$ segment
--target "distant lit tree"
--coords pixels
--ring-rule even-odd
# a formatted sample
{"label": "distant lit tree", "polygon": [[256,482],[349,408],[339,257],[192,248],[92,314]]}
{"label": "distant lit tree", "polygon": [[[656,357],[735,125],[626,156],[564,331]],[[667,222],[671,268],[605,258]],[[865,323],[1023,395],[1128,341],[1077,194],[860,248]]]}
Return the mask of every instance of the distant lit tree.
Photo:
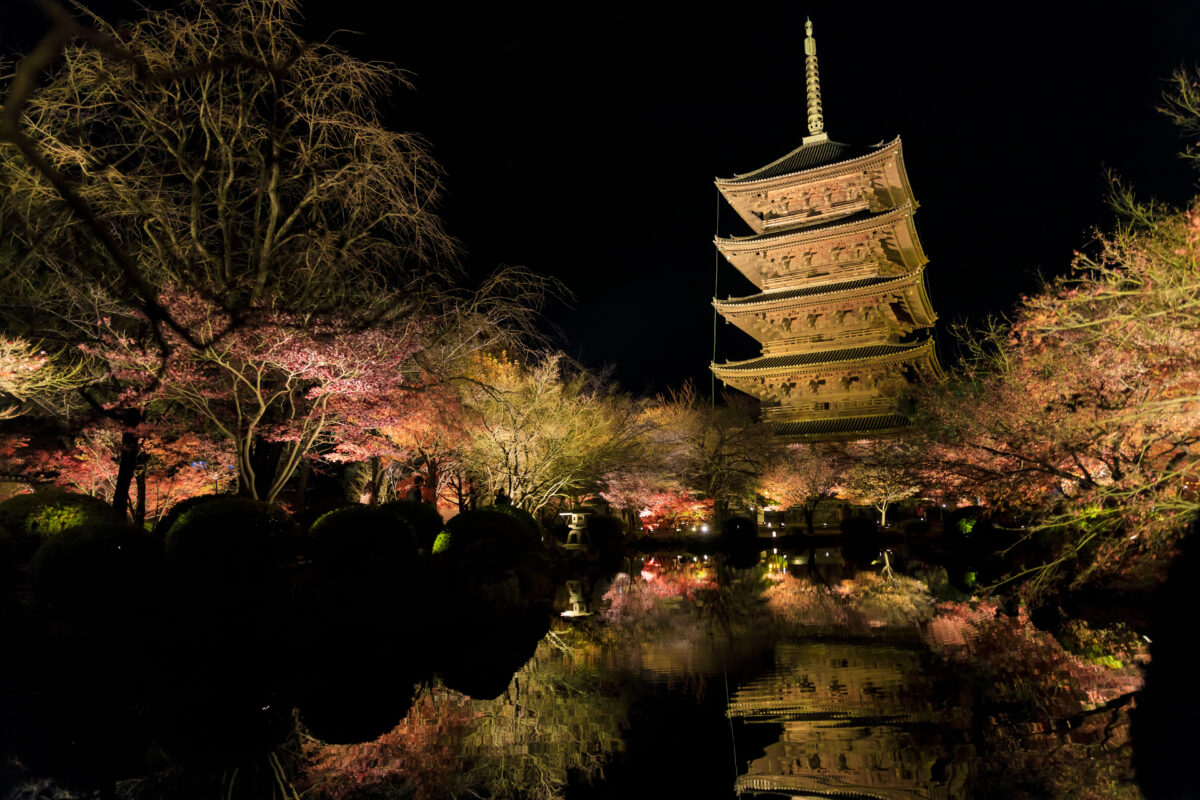
{"label": "distant lit tree", "polygon": [[895,503],[908,498],[919,492],[922,486],[916,463],[915,455],[907,444],[899,440],[884,439],[855,444],[851,452],[852,463],[846,471],[840,485],[840,494],[852,502],[874,507],[881,515],[881,525],[887,526],[887,510]]}
{"label": "distant lit tree", "polygon": [[756,419],[751,409],[742,407],[735,398],[727,398],[727,404],[715,407],[700,399],[692,385],[687,383],[680,391],[659,399],[647,412],[647,420],[651,427],[647,437],[650,446],[659,454],[665,471],[676,477],[682,485],[713,501],[715,515],[720,519],[724,518],[732,505],[753,505],[758,480],[779,443]]}
{"label": "distant lit tree", "polygon": [[502,487],[518,505],[535,512],[553,502],[596,490],[600,477],[622,461],[635,447],[639,422],[631,401],[618,393],[609,384],[568,365],[562,355],[552,355],[529,366],[500,357],[481,357],[474,376],[477,383],[466,401],[470,440],[465,450],[465,467],[481,479],[480,489],[489,494]]}
{"label": "distant lit tree", "polygon": [[782,449],[766,468],[760,480],[759,491],[768,501],[785,509],[795,507],[802,509],[808,533],[814,533],[814,517],[816,509],[823,500],[834,496],[848,466],[844,449],[837,445],[795,444]]}
{"label": "distant lit tree", "polygon": [[[131,519],[138,525],[158,518],[173,505],[189,497],[227,492],[237,479],[234,456],[226,441],[172,425],[142,425],[138,430],[140,457],[134,474],[133,491],[122,499]],[[118,483],[122,431],[110,422],[102,421],[82,429],[65,447],[61,443],[44,442],[39,446],[25,448],[17,472],[31,482],[54,485],[112,502]]]}

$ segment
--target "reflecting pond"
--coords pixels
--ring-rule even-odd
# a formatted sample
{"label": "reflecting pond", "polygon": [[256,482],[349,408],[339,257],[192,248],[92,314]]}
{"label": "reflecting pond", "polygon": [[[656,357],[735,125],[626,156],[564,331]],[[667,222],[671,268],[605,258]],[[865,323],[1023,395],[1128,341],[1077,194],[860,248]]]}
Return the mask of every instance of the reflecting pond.
{"label": "reflecting pond", "polygon": [[749,552],[658,552],[601,558],[585,552],[533,559],[537,564],[474,565],[434,558],[403,581],[324,580],[300,562],[279,573],[256,601],[162,588],[162,613],[71,625],[25,613],[5,616],[7,641],[21,643],[29,658],[9,660],[0,715],[0,739],[11,756],[0,775],[18,776],[7,797],[236,798],[533,798],[689,797],[1006,798],[1138,798],[1131,765],[1130,710],[1143,677],[1135,658],[1086,660],[1068,653],[1022,614],[958,594],[941,568],[819,544],[799,550],[757,545]]}
{"label": "reflecting pond", "polygon": [[377,741],[345,747],[309,741],[301,783],[313,796],[518,797],[544,798],[777,796],[814,798],[1137,797],[1130,764],[1128,695],[1141,686],[1136,667],[1093,664],[1072,656],[1023,618],[978,601],[934,597],[927,584],[940,585],[936,570],[919,579],[885,572],[883,564],[852,566],[832,547],[792,553],[769,548],[750,566],[738,568],[716,554],[662,553],[627,558],[614,569],[581,568],[560,581],[549,629],[495,700],[474,700],[438,682],[424,685],[403,724]]}

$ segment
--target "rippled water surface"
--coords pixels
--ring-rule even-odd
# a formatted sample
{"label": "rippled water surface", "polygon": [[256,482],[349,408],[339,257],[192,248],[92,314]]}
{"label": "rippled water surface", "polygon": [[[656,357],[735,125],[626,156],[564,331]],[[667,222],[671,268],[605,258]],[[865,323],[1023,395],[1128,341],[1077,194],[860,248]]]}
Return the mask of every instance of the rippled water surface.
{"label": "rippled water surface", "polygon": [[[259,615],[197,616],[191,627],[134,626],[126,637],[8,617],[11,635],[25,635],[34,658],[9,662],[19,676],[0,696],[0,738],[19,754],[0,770],[25,781],[9,798],[75,797],[381,800],[658,798],[1018,798],[1140,798],[1131,767],[1130,709],[1142,679],[1141,668],[1109,658],[1091,662],[1068,653],[1020,613],[957,594],[939,569],[908,565],[908,574],[890,573],[890,561],[869,557],[854,565],[833,545],[794,550],[770,547],[732,555],[674,552],[609,558],[582,552],[475,571],[445,559],[383,591],[303,594],[288,607],[264,606]],[[289,578],[302,590],[304,572]]]}
{"label": "rippled water surface", "polygon": [[[552,797],[744,796],[898,798],[1044,797],[1137,797],[1129,765],[1128,716],[1120,698],[1140,685],[1137,670],[1104,668],[1069,656],[1048,636],[984,603],[935,599],[922,581],[849,568],[835,549],[796,554],[765,552],[757,565],[738,569],[714,557],[676,554],[628,558],[615,574],[582,569],[559,587],[551,629],[496,700],[470,700],[446,686],[426,689],[397,735],[410,738],[437,722],[441,735],[416,746],[442,747],[447,766],[416,777],[417,796]],[[396,780],[412,769],[396,763]]]}

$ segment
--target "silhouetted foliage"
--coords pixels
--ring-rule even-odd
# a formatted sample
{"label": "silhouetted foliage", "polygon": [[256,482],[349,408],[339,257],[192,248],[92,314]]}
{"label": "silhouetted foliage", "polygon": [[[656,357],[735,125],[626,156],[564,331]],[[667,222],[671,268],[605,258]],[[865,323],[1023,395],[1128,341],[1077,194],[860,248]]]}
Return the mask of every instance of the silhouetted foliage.
{"label": "silhouetted foliage", "polygon": [[443,555],[453,556],[456,560],[463,559],[482,564],[494,559],[493,565],[499,568],[510,566],[518,560],[521,555],[542,549],[540,537],[521,520],[510,514],[489,508],[460,513],[446,524],[446,531],[449,535],[449,544]]}
{"label": "silhouetted foliage", "polygon": [[88,523],[122,523],[125,517],[103,501],[87,495],[74,494],[55,490],[45,490],[30,494],[18,495],[0,503],[0,527],[9,532],[13,540],[16,559],[21,560],[30,557],[45,540],[68,529]]}
{"label": "silhouetted foliage", "polygon": [[741,541],[748,541],[756,538],[758,533],[758,527],[755,521],[747,517],[736,516],[724,520],[721,524],[721,537],[725,540],[734,542]]}
{"label": "silhouetted foliage", "polygon": [[410,525],[415,535],[417,546],[427,552],[431,550],[438,534],[444,529],[445,525],[441,515],[433,504],[403,500],[398,500],[383,504],[380,508],[398,516]]}
{"label": "silhouetted foliage", "polygon": [[365,597],[380,599],[413,570],[417,555],[416,538],[411,525],[400,516],[384,508],[354,505],[329,512],[318,519],[308,534],[310,549],[316,569],[325,590]]}
{"label": "silhouetted foliage", "polygon": [[110,626],[157,610],[162,599],[160,593],[164,565],[161,548],[146,532],[125,524],[91,523],[68,529],[48,540],[37,552],[31,566],[31,589],[35,601],[59,619],[78,624]]}
{"label": "silhouetted foliage", "polygon": [[619,546],[625,541],[625,525],[619,517],[603,514],[592,514],[587,519],[587,533],[592,545],[603,548]]}
{"label": "silhouetted foliage", "polygon": [[215,495],[209,494],[188,498],[174,505],[159,519],[154,528],[154,532],[157,536],[165,538],[168,532],[182,514],[192,508],[222,497],[228,497],[224,495]]}

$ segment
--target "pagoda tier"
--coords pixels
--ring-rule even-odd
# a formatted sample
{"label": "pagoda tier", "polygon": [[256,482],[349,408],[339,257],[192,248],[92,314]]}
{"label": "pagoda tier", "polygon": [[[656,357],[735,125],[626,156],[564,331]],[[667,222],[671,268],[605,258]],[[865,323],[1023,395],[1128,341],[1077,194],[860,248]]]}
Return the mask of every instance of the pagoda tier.
{"label": "pagoda tier", "polygon": [[852,417],[884,416],[897,412],[900,398],[908,384],[920,377],[936,377],[941,374],[931,339],[918,342],[867,346],[766,356],[739,362],[712,365],[713,374],[724,383],[763,401],[763,420],[769,422],[784,422]]}
{"label": "pagoda tier", "polygon": [[915,201],[905,170],[899,138],[878,147],[860,148],[834,142],[824,134],[806,138],[802,145],[778,160],[758,170],[730,179],[717,179],[716,184],[722,195],[755,232],[762,233],[773,230],[827,222],[859,212],[880,212]]}
{"label": "pagoda tier", "polygon": [[930,331],[937,320],[924,284],[926,259],[912,218],[918,206],[906,174],[900,138],[875,147],[859,148],[833,141],[825,134],[815,42],[809,21],[804,42],[808,131],[800,146],[764,168],[715,183],[722,195],[755,232],[750,236],[714,239],[720,253],[761,291],[756,295],[712,301],[717,313],[762,343],[762,356],[745,361],[710,365],[720,381],[761,400],[764,422],[788,437],[841,438],[867,433],[874,435],[907,425],[905,392],[914,381],[942,375]]}
{"label": "pagoda tier", "polygon": [[827,349],[836,346],[862,346],[898,342],[920,329],[932,326],[937,319],[925,290],[922,270],[898,277],[876,276],[846,282],[772,291],[741,298],[712,302],[723,317],[762,343],[764,355]]}
{"label": "pagoda tier", "polygon": [[806,286],[845,282],[869,277],[901,275],[915,271],[928,262],[920,245],[913,220],[914,204],[907,203],[891,211],[874,215],[864,212],[836,223],[736,238],[718,238],[714,240],[721,254],[758,288],[765,290],[802,283]]}

